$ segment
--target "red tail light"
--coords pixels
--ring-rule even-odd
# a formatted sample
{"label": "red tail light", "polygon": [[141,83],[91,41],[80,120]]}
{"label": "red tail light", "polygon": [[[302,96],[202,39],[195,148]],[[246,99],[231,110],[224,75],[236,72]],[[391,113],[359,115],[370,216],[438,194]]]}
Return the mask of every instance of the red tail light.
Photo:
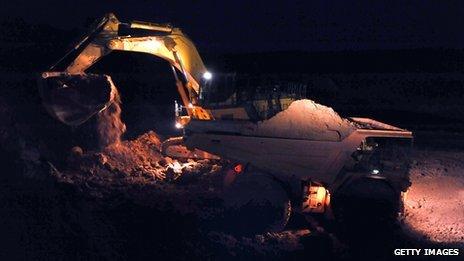
{"label": "red tail light", "polygon": [[242,172],[243,170],[243,166],[242,164],[238,164],[234,167],[234,171],[238,174]]}

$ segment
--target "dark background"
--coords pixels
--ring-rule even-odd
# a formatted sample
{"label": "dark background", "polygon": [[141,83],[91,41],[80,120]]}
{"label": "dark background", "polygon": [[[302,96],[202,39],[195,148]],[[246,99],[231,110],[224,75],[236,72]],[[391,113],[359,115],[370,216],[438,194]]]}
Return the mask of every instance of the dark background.
{"label": "dark background", "polygon": [[[201,53],[225,54],[291,51],[318,53],[323,56],[304,63],[321,69],[309,68],[309,71],[334,72],[359,71],[363,72],[374,71],[455,71],[460,69],[452,57],[457,55],[452,50],[461,50],[464,46],[464,35],[459,28],[464,22],[464,4],[460,1],[374,1],[283,1],[279,2],[255,1],[195,1],[195,3],[183,1],[90,1],[60,1],[56,0],[34,1],[17,0],[0,2],[1,39],[4,51],[8,48],[7,44],[12,42],[32,45],[36,42],[48,43],[55,48],[55,54],[50,59],[61,55],[55,47],[70,44],[91,22],[109,12],[115,13],[122,21],[141,20],[172,24],[179,27],[193,39]],[[286,68],[277,62],[271,66],[277,71]],[[299,53],[288,59],[301,60],[305,58]],[[15,61],[1,59],[3,64],[11,64]],[[415,52],[400,51],[422,49]],[[307,72],[307,68],[303,67],[299,71]],[[321,64],[320,59],[329,61]]]}
{"label": "dark background", "polygon": [[182,28],[194,38],[202,51],[236,51],[243,52],[293,50],[316,51],[386,49],[423,48],[462,48],[464,37],[460,29],[464,21],[462,1],[352,1],[258,1],[150,1],[146,0],[126,1],[60,1],[56,0],[34,1],[17,0],[19,1],[3,1],[0,6],[0,16],[5,19],[20,17],[30,24],[43,24],[62,29],[80,28],[87,22],[99,17],[108,12],[114,12],[124,20],[133,19],[172,23]]}

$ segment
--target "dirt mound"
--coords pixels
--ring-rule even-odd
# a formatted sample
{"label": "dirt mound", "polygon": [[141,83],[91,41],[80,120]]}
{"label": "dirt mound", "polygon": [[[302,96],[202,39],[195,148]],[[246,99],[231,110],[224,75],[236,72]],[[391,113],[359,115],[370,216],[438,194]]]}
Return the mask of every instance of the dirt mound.
{"label": "dirt mound", "polygon": [[105,163],[110,169],[130,174],[133,174],[142,171],[146,172],[145,175],[149,173],[153,176],[159,179],[164,179],[164,175],[162,173],[167,165],[162,163],[166,160],[164,158],[160,152],[161,144],[160,137],[153,132],[148,132],[138,137],[136,140],[119,142],[110,145],[103,149],[102,153],[105,157]]}
{"label": "dirt mound", "polygon": [[77,147],[73,148],[68,159],[68,168],[62,171],[60,178],[66,179],[70,177],[77,177],[81,179],[94,180],[99,180],[104,183],[113,183],[117,181],[129,183],[151,184],[159,182],[174,182],[184,178],[193,173],[198,173],[207,174],[211,172],[216,172],[221,169],[217,161],[201,160],[181,160],[164,157],[161,153],[161,139],[155,132],[151,131],[140,136],[134,140],[115,143],[108,146],[101,151],[93,151],[83,152],[81,148]]}
{"label": "dirt mound", "polygon": [[295,101],[285,110],[280,112],[270,119],[258,123],[256,130],[256,135],[269,136],[273,136],[285,138],[337,141],[341,140],[347,136],[354,130],[354,126],[347,120],[342,118],[331,108],[317,103],[311,100],[304,99]]}

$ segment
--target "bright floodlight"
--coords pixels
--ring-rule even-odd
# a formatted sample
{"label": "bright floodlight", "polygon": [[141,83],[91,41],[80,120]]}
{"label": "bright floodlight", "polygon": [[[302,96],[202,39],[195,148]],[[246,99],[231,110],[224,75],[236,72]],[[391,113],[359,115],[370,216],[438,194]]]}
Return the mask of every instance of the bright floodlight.
{"label": "bright floodlight", "polygon": [[175,126],[178,130],[179,129],[183,127],[181,123],[177,122],[176,122]]}
{"label": "bright floodlight", "polygon": [[208,80],[212,79],[212,74],[208,71],[207,71],[203,74],[203,78],[206,80]]}
{"label": "bright floodlight", "polygon": [[372,174],[376,175],[379,174],[380,171],[377,169],[373,169],[372,172]]}

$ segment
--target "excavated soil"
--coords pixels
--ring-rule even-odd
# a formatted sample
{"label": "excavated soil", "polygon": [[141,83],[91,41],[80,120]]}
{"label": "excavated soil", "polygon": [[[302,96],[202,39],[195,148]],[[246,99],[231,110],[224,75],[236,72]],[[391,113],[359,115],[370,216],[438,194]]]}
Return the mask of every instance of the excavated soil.
{"label": "excavated soil", "polygon": [[341,140],[350,134],[356,128],[347,120],[342,118],[331,108],[317,103],[311,100],[304,99],[292,102],[288,108],[278,113],[274,116],[266,121],[258,122],[255,134],[262,136],[280,137],[289,138],[314,140],[333,141],[337,141]]}
{"label": "excavated soil", "polygon": [[206,196],[212,196],[218,193],[222,186],[221,179],[223,175],[221,162],[208,160],[179,160],[162,156],[160,152],[161,143],[160,137],[153,132],[148,132],[131,141],[124,141],[108,146],[101,151],[93,151],[83,152],[81,148],[74,147],[68,160],[68,168],[61,170],[56,170],[52,172],[59,182],[69,184],[78,188],[85,193],[100,198],[104,198],[116,193],[123,193],[128,197],[143,201],[147,204],[163,206],[167,201],[175,206],[176,210],[186,213],[204,210],[192,203],[202,194]]}

